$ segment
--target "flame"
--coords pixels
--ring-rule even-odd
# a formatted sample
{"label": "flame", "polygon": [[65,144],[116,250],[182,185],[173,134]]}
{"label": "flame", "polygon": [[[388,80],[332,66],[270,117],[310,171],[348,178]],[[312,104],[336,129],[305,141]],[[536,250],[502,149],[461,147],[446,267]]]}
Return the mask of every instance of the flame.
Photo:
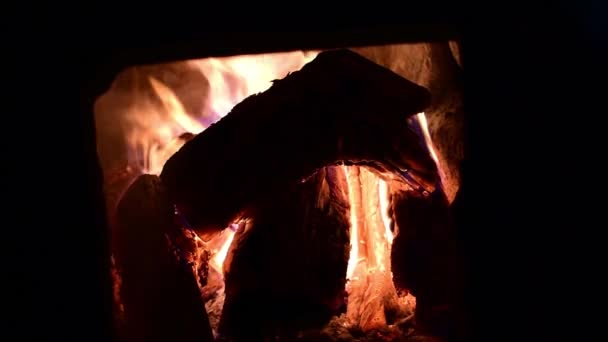
{"label": "flame", "polygon": [[349,260],[347,266],[347,279],[353,279],[354,271],[359,259],[358,254],[359,254],[358,247],[358,237],[357,216],[355,208],[353,204],[356,203],[355,200],[353,190],[353,185],[354,181],[348,171],[349,166],[343,166],[347,181],[349,202],[351,204],[350,217],[350,245]]}
{"label": "flame", "polygon": [[392,232],[390,228],[391,226],[391,218],[388,213],[389,201],[389,195],[388,186],[385,180],[379,179],[378,185],[378,189],[380,205],[380,210],[385,229],[385,237],[389,244],[393,244],[392,243],[394,237]]}
{"label": "flame", "polygon": [[[238,103],[248,96],[267,90],[272,84],[273,80],[284,78],[287,74],[298,70],[317,56],[318,51],[294,51],[288,52],[191,60],[182,62],[190,72],[201,73],[209,84],[193,84],[188,87],[188,92],[194,92],[200,99],[201,105],[197,112],[189,112],[180,98],[181,93],[164,82],[158,77],[142,76],[146,69],[137,67],[126,70],[124,75],[129,75],[128,91],[124,91],[124,85],[117,80],[110,91],[102,96],[96,104],[96,114],[108,127],[98,126],[99,135],[115,136],[115,127],[119,126],[126,145],[125,154],[127,165],[148,174],[159,174],[167,160],[187,142],[181,136],[185,133],[198,134],[228,113]],[[122,145],[122,142],[116,142],[115,146]],[[106,137],[99,137],[108,141]]]}
{"label": "flame", "polygon": [[430,133],[426,116],[424,112],[420,112],[413,116],[412,117],[412,124],[420,130],[414,130],[419,132],[419,137],[424,141],[426,149],[436,165],[441,183],[445,187],[447,183],[447,177],[446,172],[441,163],[438,157],[437,149],[432,140]]}
{"label": "flame", "polygon": [[436,149],[432,141],[429,130],[428,126],[428,122],[425,113],[421,112],[422,113],[417,113],[414,117],[417,119],[421,129],[424,141],[428,150],[430,155],[437,165],[439,163],[437,154]]}
{"label": "flame", "polygon": [[226,258],[229,249],[232,242],[234,238],[235,232],[230,229],[224,229],[219,235],[219,236],[213,239],[209,244],[211,246],[212,252],[213,257],[209,260],[209,265],[215,269],[218,273],[223,274],[223,264]]}
{"label": "flame", "polygon": [[209,82],[210,86],[205,108],[206,114],[210,116],[218,115],[221,117],[228,113],[234,106],[248,96],[265,91],[272,85],[271,81],[283,78],[290,72],[298,70],[304,65],[315,58],[318,52],[310,52],[298,51],[292,52],[252,55],[246,55],[218,58],[210,58],[191,61],[190,63],[198,68],[205,76]]}

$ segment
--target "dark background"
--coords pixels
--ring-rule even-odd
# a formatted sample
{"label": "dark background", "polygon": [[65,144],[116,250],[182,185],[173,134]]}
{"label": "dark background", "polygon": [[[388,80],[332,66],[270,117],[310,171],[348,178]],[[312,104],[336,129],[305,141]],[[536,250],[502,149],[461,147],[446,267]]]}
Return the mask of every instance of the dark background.
{"label": "dark background", "polygon": [[[92,102],[122,64],[136,63],[143,56],[151,61],[200,55],[203,50],[183,46],[215,46],[210,54],[230,54],[298,48],[441,39],[455,35],[463,39],[467,136],[466,162],[462,165],[464,181],[457,206],[460,240],[465,249],[470,273],[467,296],[474,341],[520,341],[608,335],[603,327],[605,292],[601,278],[605,274],[604,199],[603,151],[607,49],[606,5],[574,1],[545,6],[516,6],[469,10],[466,6],[440,4],[397,12],[392,4],[371,4],[366,8],[334,15],[325,8],[302,4],[280,4],[275,15],[259,8],[260,17],[250,10],[196,9],[173,4],[172,14],[160,5],[154,15],[142,10],[131,11],[106,4],[89,9],[34,7],[4,12],[3,64],[2,157],[2,262],[3,301],[2,330],[6,340],[107,341],[110,337],[108,277],[101,270],[107,265],[100,174],[95,155]],[[258,33],[265,28],[275,33]]]}

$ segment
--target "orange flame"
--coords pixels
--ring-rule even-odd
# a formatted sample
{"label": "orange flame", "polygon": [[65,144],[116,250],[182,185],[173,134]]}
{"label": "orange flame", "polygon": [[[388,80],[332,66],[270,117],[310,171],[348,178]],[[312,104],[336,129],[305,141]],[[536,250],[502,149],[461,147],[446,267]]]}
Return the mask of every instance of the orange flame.
{"label": "orange flame", "polygon": [[211,250],[212,256],[208,264],[215,269],[219,274],[223,274],[223,264],[225,260],[230,246],[234,238],[235,232],[230,229],[224,229],[223,231],[211,240],[208,244]]}

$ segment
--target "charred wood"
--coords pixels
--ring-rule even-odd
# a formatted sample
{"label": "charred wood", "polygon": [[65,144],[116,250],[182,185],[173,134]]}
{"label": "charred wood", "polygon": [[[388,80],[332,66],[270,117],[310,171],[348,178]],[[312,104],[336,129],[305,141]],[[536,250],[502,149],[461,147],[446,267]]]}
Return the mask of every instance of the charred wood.
{"label": "charred wood", "polygon": [[408,289],[416,298],[416,310],[415,314],[416,324],[421,328],[439,336],[448,336],[454,333],[462,291],[463,278],[461,256],[458,251],[447,199],[441,191],[436,191],[428,199],[410,191],[396,191],[391,193],[392,211],[398,233],[393,240],[391,258],[394,284],[399,289]]}
{"label": "charred wood", "polygon": [[[117,267],[122,277],[121,296],[125,317],[125,330],[122,335],[128,341],[213,341],[211,331],[195,275],[190,264],[192,246],[174,223],[173,207],[159,178],[151,175],[143,175],[138,177],[125,193],[118,205],[113,233],[113,248]],[[175,238],[181,234],[184,239]]]}
{"label": "charred wood", "polygon": [[304,183],[292,186],[257,205],[247,226],[238,230],[225,264],[226,280],[226,297],[220,324],[220,334],[234,340],[253,340],[267,336],[288,336],[306,328],[320,328],[344,308],[346,273],[349,250],[349,206],[345,175],[341,167],[327,167],[318,171]]}
{"label": "charred wood", "polygon": [[427,90],[348,50],[335,50],[322,53],[313,61],[280,81],[276,81],[268,91],[249,97],[236,106],[228,115],[183,146],[165,165],[161,176],[178,208],[199,231],[223,229],[236,217],[251,208],[262,194],[285,187],[290,183],[304,179],[322,167],[343,161],[368,165],[390,177],[399,174],[388,171],[409,170],[422,183],[432,188],[437,179],[436,166],[422,147],[418,137],[407,128],[406,117],[424,110],[430,101]]}
{"label": "charred wood", "polygon": [[106,202],[106,206],[109,218],[113,219],[118,204],[125,192],[138,176],[142,175],[142,171],[136,168],[127,165],[121,164],[121,166],[107,171],[104,175],[104,191]]}

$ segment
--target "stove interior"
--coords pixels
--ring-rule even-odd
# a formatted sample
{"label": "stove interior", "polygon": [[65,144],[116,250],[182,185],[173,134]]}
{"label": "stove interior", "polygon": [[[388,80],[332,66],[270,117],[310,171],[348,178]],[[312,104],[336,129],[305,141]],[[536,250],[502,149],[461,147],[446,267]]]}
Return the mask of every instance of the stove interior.
{"label": "stove interior", "polygon": [[95,103],[96,136],[110,226],[117,340],[135,341],[447,341],[458,331],[462,270],[449,210],[460,185],[459,167],[463,157],[462,59],[458,42],[450,41],[204,58],[132,67],[120,71],[109,89]]}

